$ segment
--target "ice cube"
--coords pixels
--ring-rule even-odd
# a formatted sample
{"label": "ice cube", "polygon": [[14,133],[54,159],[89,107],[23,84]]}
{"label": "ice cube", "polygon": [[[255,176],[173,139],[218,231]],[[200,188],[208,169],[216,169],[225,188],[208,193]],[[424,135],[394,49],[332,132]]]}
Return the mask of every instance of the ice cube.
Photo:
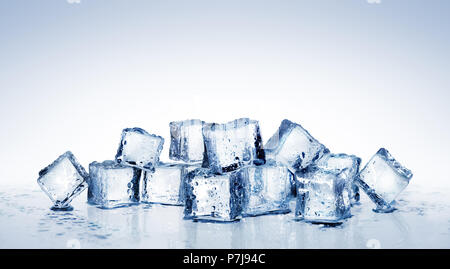
{"label": "ice cube", "polygon": [[186,177],[186,195],[185,218],[203,221],[228,222],[238,220],[242,212],[243,188],[242,181],[239,177],[239,173],[235,172],[231,172],[219,175],[212,173],[209,169],[199,168],[188,173]]}
{"label": "ice cube", "polygon": [[275,166],[266,164],[261,166],[252,166],[243,168],[237,171],[239,172],[244,186],[243,216],[254,216],[275,213],[290,213],[289,204],[291,189],[291,184],[293,180],[293,175],[286,167],[280,166]]}
{"label": "ice cube", "polygon": [[316,166],[323,169],[328,170],[338,170],[341,172],[341,176],[346,180],[346,186],[350,201],[352,205],[358,203],[360,199],[359,189],[355,182],[355,179],[359,171],[361,160],[358,156],[343,154],[344,153],[336,154],[330,153],[325,155],[317,161]]}
{"label": "ice cube", "polygon": [[165,164],[161,163],[155,168],[155,172],[145,172],[142,179],[141,196],[141,202],[162,204],[169,205],[184,205],[185,198],[184,191],[184,179],[186,175],[187,168],[186,165],[178,164]]}
{"label": "ice cube", "polygon": [[151,134],[140,128],[127,128],[122,131],[121,141],[116,156],[116,161],[120,163],[149,171],[154,171],[154,166],[159,162],[159,158],[164,144],[164,139],[160,136]]}
{"label": "ice cube", "polygon": [[373,202],[377,205],[376,212],[389,212],[394,209],[391,205],[395,199],[407,186],[413,175],[411,171],[403,166],[397,161],[393,157],[386,149],[381,148],[369,161],[361,171],[355,182],[367,193],[367,194]]}
{"label": "ice cube", "polygon": [[204,148],[204,144],[203,139],[202,130],[204,123],[203,121],[196,119],[192,119],[194,120],[189,120],[173,122],[170,123],[171,145],[170,143],[169,158],[172,160],[179,161],[183,161],[187,163],[191,163],[200,162],[203,160]]}
{"label": "ice cube", "polygon": [[253,164],[265,164],[265,154],[262,145],[262,141],[258,121],[247,119],[249,118],[242,118],[224,124],[208,123],[203,126],[203,134],[205,146],[205,150],[204,167],[210,168],[213,172],[218,173],[230,172],[246,165]]}
{"label": "ice cube", "polygon": [[266,152],[267,158],[275,160],[278,163],[288,166],[294,174],[298,170],[304,169],[306,168],[317,160],[324,154],[330,152],[327,148],[314,138],[300,125],[292,122],[286,119],[287,120],[283,120],[277,132],[272,136],[264,147]]}
{"label": "ice cube", "polygon": [[139,183],[141,174],[141,170],[133,167],[127,166],[109,160],[101,163],[97,162],[94,162],[89,165],[89,171],[90,175],[89,179],[88,196],[88,203],[106,209],[127,206],[135,204],[139,202]]}
{"label": "ice cube", "polygon": [[298,187],[297,191],[296,218],[309,222],[318,223],[340,223],[345,218],[350,217],[350,202],[348,198],[348,194],[345,193],[345,187],[346,183],[345,179],[340,176],[341,172],[337,170],[333,171],[316,168],[304,173],[297,173],[297,179]]}
{"label": "ice cube", "polygon": [[39,177],[37,181],[42,190],[45,192],[54,204],[53,209],[57,210],[62,209],[60,210],[70,209],[70,202],[88,186],[87,181],[89,176],[81,165],[70,151],[67,151],[56,159],[54,162],[39,172]]}

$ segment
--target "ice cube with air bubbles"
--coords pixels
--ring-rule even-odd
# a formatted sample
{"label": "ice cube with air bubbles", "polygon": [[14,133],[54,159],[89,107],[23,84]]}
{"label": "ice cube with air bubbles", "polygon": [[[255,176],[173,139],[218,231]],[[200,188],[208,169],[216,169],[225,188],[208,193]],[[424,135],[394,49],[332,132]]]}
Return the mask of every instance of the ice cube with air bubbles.
{"label": "ice cube with air bubbles", "polygon": [[155,172],[144,172],[141,183],[141,202],[168,205],[184,205],[185,199],[185,194],[184,179],[188,170],[187,165],[181,164],[175,164],[161,163],[155,168]]}
{"label": "ice cube with air bubbles", "polygon": [[164,144],[164,139],[160,136],[148,133],[148,132],[140,128],[127,128],[122,131],[121,141],[116,156],[116,162],[149,171],[154,171],[154,167],[159,162],[159,158]]}
{"label": "ice cube with air bubbles", "polygon": [[362,170],[356,180],[356,182],[376,205],[376,209],[373,210],[379,212],[392,212],[395,208],[391,205],[395,199],[408,185],[413,175],[411,171],[400,164],[385,148],[381,148],[368,162]]}
{"label": "ice cube with air bubbles", "polygon": [[341,171],[337,170],[332,171],[316,168],[304,173],[297,173],[297,197],[295,215],[298,220],[314,223],[335,224],[342,223],[343,220],[351,216],[349,196],[346,192],[346,181],[341,175]]}
{"label": "ice cube with air bubbles", "polygon": [[67,151],[56,159],[54,162],[39,172],[39,177],[37,181],[42,190],[44,191],[54,204],[52,208],[54,210],[71,210],[70,202],[88,186],[87,181],[89,176],[85,170],[70,151]]}
{"label": "ice cube with air bubbles", "polygon": [[169,153],[169,159],[176,161],[182,161],[188,163],[194,163],[203,161],[204,151],[204,146],[202,130],[204,123],[203,121],[196,119],[191,120],[179,121],[170,122],[170,133],[171,137]]}
{"label": "ice cube with air bubbles", "polygon": [[126,166],[109,160],[102,162],[94,162],[89,165],[89,172],[88,203],[103,209],[106,209],[129,206],[139,203],[139,189],[141,173],[142,170],[130,166]]}
{"label": "ice cube with air bubbles", "polygon": [[324,155],[316,162],[316,166],[325,170],[338,170],[342,173],[340,174],[346,181],[346,187],[349,197],[351,204],[353,205],[358,203],[360,199],[359,189],[355,182],[355,179],[358,174],[361,161],[359,157],[353,155],[349,155],[341,153],[337,154],[329,153]]}
{"label": "ice cube with air bubbles", "polygon": [[192,219],[197,221],[214,222],[231,222],[239,219],[242,212],[243,190],[242,181],[239,177],[239,173],[235,172],[231,172],[222,174],[214,174],[209,169],[199,168],[188,173],[186,179],[186,194],[185,219]]}
{"label": "ice cube with air bubbles", "polygon": [[268,141],[264,147],[268,159],[271,159],[281,164],[288,166],[293,173],[306,168],[312,164],[322,156],[330,151],[326,147],[313,137],[300,125],[285,119],[282,122],[278,130]]}
{"label": "ice cube with air bubbles", "polygon": [[208,123],[203,126],[203,133],[205,148],[205,154],[203,166],[209,168],[216,173],[223,173],[233,171],[243,166],[253,164],[259,165],[265,163],[265,154],[262,144],[262,140],[258,121],[246,118],[242,118],[224,124]]}
{"label": "ice cube with air bubbles", "polygon": [[294,176],[287,167],[264,164],[266,165],[245,167],[239,170],[238,170],[244,189],[243,210],[242,214],[244,217],[271,214],[288,213],[290,212],[289,205],[291,190],[291,186]]}

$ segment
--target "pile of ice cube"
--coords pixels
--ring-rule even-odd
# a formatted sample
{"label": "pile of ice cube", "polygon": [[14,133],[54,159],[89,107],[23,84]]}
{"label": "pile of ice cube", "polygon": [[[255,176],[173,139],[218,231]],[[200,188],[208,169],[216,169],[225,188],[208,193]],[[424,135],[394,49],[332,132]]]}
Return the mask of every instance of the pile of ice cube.
{"label": "pile of ice cube", "polygon": [[174,163],[163,163],[159,160],[165,139],[147,132],[140,128],[128,128],[123,130],[119,147],[114,161],[92,162],[89,166],[89,173],[79,164],[71,152],[66,152],[50,165],[39,173],[38,183],[53,202],[55,210],[68,210],[72,199],[88,187],[88,203],[101,208],[113,208],[141,203],[153,203],[184,206],[185,218],[200,221],[227,222],[250,216],[290,213],[290,201],[296,199],[295,219],[314,223],[340,223],[351,215],[351,207],[360,201],[360,187],[376,205],[375,212],[390,212],[394,210],[392,203],[397,196],[409,183],[412,173],[397,162],[386,149],[380,149],[369,161],[363,169],[359,171],[361,159],[353,155],[332,153],[300,125],[285,119],[276,132],[263,147],[258,120],[242,118],[224,124],[206,123],[200,120],[189,120],[170,123],[170,144],[169,157]]}

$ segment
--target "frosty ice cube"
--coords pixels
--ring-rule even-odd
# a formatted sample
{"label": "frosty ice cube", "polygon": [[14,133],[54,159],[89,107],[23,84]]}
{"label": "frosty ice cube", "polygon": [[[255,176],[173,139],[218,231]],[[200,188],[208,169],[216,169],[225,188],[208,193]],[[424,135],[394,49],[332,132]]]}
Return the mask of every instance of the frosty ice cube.
{"label": "frosty ice cube", "polygon": [[163,147],[164,139],[159,136],[151,134],[140,128],[127,128],[122,131],[121,141],[115,158],[118,163],[120,163],[149,171],[154,171],[154,166],[159,162],[159,158]]}
{"label": "frosty ice cube", "polygon": [[45,192],[54,204],[52,209],[57,210],[59,209],[64,210],[70,209],[69,203],[88,186],[87,181],[89,176],[70,151],[67,151],[56,159],[54,162],[39,172],[39,177],[37,181],[42,190]]}
{"label": "frosty ice cube", "polygon": [[189,120],[173,122],[170,123],[171,145],[170,143],[169,158],[172,160],[179,161],[183,161],[187,163],[200,162],[203,160],[204,149],[204,145],[202,131],[203,126],[204,122],[200,120],[195,119],[193,120]]}
{"label": "frosty ice cube", "polygon": [[381,148],[369,161],[361,171],[355,182],[363,189],[373,202],[377,205],[376,212],[389,212],[393,210],[391,204],[395,199],[407,186],[413,175],[411,171],[403,166],[397,161],[393,157],[386,149]]}
{"label": "frosty ice cube", "polygon": [[213,172],[222,173],[232,171],[249,164],[265,164],[265,154],[262,145],[262,141],[258,121],[247,119],[249,118],[241,118],[225,124],[208,123],[203,126],[203,134],[205,146],[205,150],[204,167],[209,167]]}
{"label": "frosty ice cube", "polygon": [[141,174],[141,170],[136,168],[119,164],[113,161],[105,161],[101,163],[95,161],[89,165],[89,171],[90,175],[89,179],[88,196],[88,203],[106,209],[127,206],[135,204],[139,202],[139,183]]}
{"label": "frosty ice cube", "polygon": [[355,204],[359,202],[360,196],[359,189],[355,182],[355,179],[359,171],[361,160],[360,158],[353,155],[341,154],[334,154],[330,153],[325,155],[317,161],[316,166],[323,169],[328,170],[338,170],[341,172],[341,176],[346,180],[346,192],[348,193],[351,204]]}
{"label": "frosty ice cube", "polygon": [[184,179],[186,175],[186,165],[176,164],[159,164],[155,169],[155,173],[145,172],[142,178],[141,197],[141,202],[162,204],[167,205],[184,205],[185,198],[184,191]]}
{"label": "frosty ice cube", "polygon": [[341,177],[339,170],[331,171],[317,168],[312,171],[309,171],[304,174],[297,174],[297,181],[298,185],[297,194],[297,201],[295,214],[297,219],[303,220],[308,222],[317,223],[340,223],[344,219],[350,216],[350,203],[348,197],[344,192],[346,183],[345,179]]}
{"label": "frosty ice cube", "polygon": [[240,217],[242,210],[243,189],[242,182],[239,178],[239,174],[235,172],[226,173],[221,175],[215,174],[209,170],[204,168],[200,168],[192,171],[187,174],[186,181],[186,195],[185,218],[190,218],[199,221],[226,222],[235,221]]}
{"label": "frosty ice cube", "polygon": [[304,169],[313,163],[324,154],[330,152],[327,148],[314,138],[300,125],[287,120],[283,120],[277,132],[272,136],[264,147],[268,159],[270,158],[281,164],[288,166],[294,174],[298,170]]}
{"label": "frosty ice cube", "polygon": [[291,189],[291,184],[293,180],[293,175],[286,167],[280,166],[275,166],[267,164],[260,166],[252,166],[243,168],[238,171],[244,187],[243,216],[254,216],[275,213],[290,213],[289,204]]}

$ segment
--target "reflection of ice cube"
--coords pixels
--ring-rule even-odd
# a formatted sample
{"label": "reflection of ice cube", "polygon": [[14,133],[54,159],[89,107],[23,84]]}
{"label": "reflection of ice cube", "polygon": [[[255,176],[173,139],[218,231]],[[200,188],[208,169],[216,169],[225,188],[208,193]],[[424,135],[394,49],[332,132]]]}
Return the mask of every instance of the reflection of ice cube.
{"label": "reflection of ice cube", "polygon": [[201,168],[189,172],[186,178],[186,201],[185,214],[186,218],[192,218],[197,220],[225,222],[236,220],[241,215],[242,209],[243,190],[242,183],[237,172],[231,172],[220,175],[214,174],[208,169]]}
{"label": "reflection of ice cube", "polygon": [[243,216],[253,216],[272,213],[286,213],[290,212],[289,207],[289,201],[291,190],[291,184],[293,176],[291,172],[286,167],[278,166],[267,165],[246,167],[239,170],[240,177],[243,181],[244,189]]}
{"label": "reflection of ice cube", "polygon": [[131,167],[118,164],[113,161],[105,161],[101,163],[94,162],[89,165],[90,178],[89,179],[88,198],[88,202],[101,208],[111,208],[131,205],[139,202],[139,182],[141,174],[141,170]]}
{"label": "reflection of ice cube", "polygon": [[354,182],[359,170],[361,159],[353,155],[341,154],[329,154],[325,154],[325,155],[317,161],[316,166],[323,169],[328,170],[338,170],[342,173],[340,174],[346,181],[346,187],[350,197],[349,198],[352,204],[359,202],[360,198],[359,190],[358,186]]}
{"label": "reflection of ice cube", "polygon": [[184,205],[184,179],[186,171],[186,166],[179,164],[159,164],[155,169],[155,173],[145,172],[143,176],[141,191],[141,202],[165,204],[168,205]]}
{"label": "reflection of ice cube", "polygon": [[283,120],[277,132],[272,136],[264,147],[266,151],[267,157],[272,159],[279,163],[283,164],[289,167],[292,172],[306,168],[317,160],[325,153],[330,152],[327,148],[310,135],[301,125],[292,122],[288,120]]}
{"label": "reflection of ice cube", "polygon": [[356,180],[357,184],[367,193],[370,198],[377,206],[379,211],[391,211],[392,209],[390,206],[397,196],[401,192],[406,188],[413,175],[410,170],[404,167],[398,162],[393,157],[386,149],[381,148],[369,161],[361,171],[358,178]]}
{"label": "reflection of ice cube", "polygon": [[344,178],[342,178],[339,171],[330,171],[317,168],[304,174],[297,174],[297,181],[298,185],[297,194],[296,217],[309,222],[320,223],[338,223],[350,216],[350,204],[345,186],[346,182]]}
{"label": "reflection of ice cube", "polygon": [[140,128],[127,128],[123,130],[120,144],[116,156],[116,162],[121,163],[150,171],[154,171],[154,166],[159,162],[159,158],[163,147],[164,139],[159,136],[151,134]]}
{"label": "reflection of ice cube", "polygon": [[194,119],[195,120],[189,120],[173,122],[170,123],[171,145],[170,143],[169,158],[172,160],[188,162],[188,163],[195,162],[200,162],[203,160],[204,146],[202,131],[202,128],[204,123],[203,121]]}
{"label": "reflection of ice cube", "polygon": [[42,190],[47,194],[54,204],[54,209],[69,207],[69,203],[87,187],[87,180],[89,176],[84,169],[78,162],[72,153],[69,151],[60,156],[51,164],[39,172],[39,177],[37,181]]}
{"label": "reflection of ice cube", "polygon": [[265,155],[262,146],[262,141],[258,121],[247,119],[249,118],[241,118],[225,124],[219,124],[213,123],[205,124],[203,128],[203,134],[205,146],[205,151],[204,167],[209,167],[213,172],[220,173],[232,171],[242,166],[250,164],[263,164],[265,161]]}

